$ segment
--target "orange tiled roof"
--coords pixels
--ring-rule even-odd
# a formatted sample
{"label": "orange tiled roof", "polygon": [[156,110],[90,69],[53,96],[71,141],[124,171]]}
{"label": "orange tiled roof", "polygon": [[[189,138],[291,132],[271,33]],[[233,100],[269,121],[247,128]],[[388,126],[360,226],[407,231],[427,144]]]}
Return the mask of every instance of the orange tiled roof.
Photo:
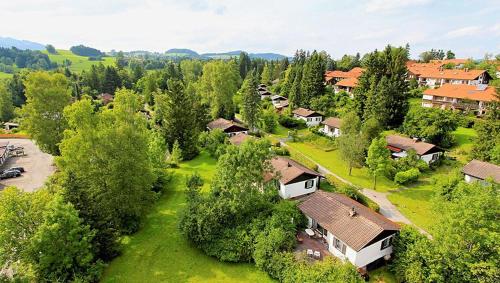
{"label": "orange tiled roof", "polygon": [[478,89],[478,86],[473,85],[459,84],[446,84],[436,89],[428,89],[424,91],[424,95],[430,95],[434,96],[455,98],[466,99],[478,101],[483,101],[490,102],[488,101],[499,100],[495,94],[495,89],[489,86],[482,90]]}
{"label": "orange tiled roof", "polygon": [[441,69],[443,70],[437,69],[429,69],[425,70],[420,73],[420,77],[427,78],[447,79],[468,80],[474,80],[486,71],[484,70],[471,70],[449,69]]}
{"label": "orange tiled roof", "polygon": [[335,70],[336,71],[327,71],[325,74],[325,79],[328,80],[332,79],[333,78],[359,78],[364,71],[364,69],[359,67],[356,67],[347,72]]}
{"label": "orange tiled roof", "polygon": [[358,79],[353,77],[349,78],[345,78],[341,80],[335,84],[336,86],[351,87],[356,87],[358,83]]}

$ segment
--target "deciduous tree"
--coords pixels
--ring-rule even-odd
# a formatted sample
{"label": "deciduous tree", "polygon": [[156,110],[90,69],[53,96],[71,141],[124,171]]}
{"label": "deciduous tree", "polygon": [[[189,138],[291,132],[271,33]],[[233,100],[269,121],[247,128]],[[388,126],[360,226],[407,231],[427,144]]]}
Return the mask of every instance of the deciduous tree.
{"label": "deciduous tree", "polygon": [[378,139],[374,139],[368,149],[368,155],[366,159],[366,163],[372,176],[374,177],[374,189],[376,189],[376,185],[377,177],[386,173],[390,164],[390,152],[387,148],[387,144],[384,136]]}

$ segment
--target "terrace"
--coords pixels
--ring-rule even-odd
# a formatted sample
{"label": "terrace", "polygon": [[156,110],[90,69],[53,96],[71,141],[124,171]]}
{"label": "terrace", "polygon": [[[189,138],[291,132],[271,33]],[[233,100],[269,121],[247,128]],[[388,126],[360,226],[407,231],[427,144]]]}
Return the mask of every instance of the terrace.
{"label": "terrace", "polygon": [[309,250],[315,251],[319,251],[320,257],[315,259],[323,260],[324,256],[333,256],[328,250],[328,246],[326,240],[316,232],[315,236],[309,237],[304,231],[298,232],[297,238],[302,239],[302,242],[298,241],[298,244],[294,251],[297,253],[305,253]]}

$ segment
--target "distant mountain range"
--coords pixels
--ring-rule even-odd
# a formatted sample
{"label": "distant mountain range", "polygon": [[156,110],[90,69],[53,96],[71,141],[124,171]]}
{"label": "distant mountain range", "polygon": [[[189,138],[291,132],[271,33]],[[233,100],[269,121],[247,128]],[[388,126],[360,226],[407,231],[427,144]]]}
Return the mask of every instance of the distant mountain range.
{"label": "distant mountain range", "polygon": [[[186,49],[174,48],[175,49],[170,49],[165,52],[165,55],[171,57],[182,58],[186,57],[187,58],[212,59],[228,59],[239,56],[241,52],[245,51],[240,50],[218,53],[208,53],[200,54],[190,49]],[[248,53],[250,58],[259,58],[269,60],[277,60],[282,59],[288,57],[283,55],[274,53]]]}
{"label": "distant mountain range", "polygon": [[0,47],[8,48],[13,47],[24,50],[28,49],[31,50],[44,50],[46,45],[38,43],[26,40],[20,40],[8,37],[0,37]]}
{"label": "distant mountain range", "polygon": [[[185,58],[208,59],[228,59],[239,56],[242,50],[238,50],[218,53],[208,53],[200,54],[193,50],[181,48],[168,49],[164,54],[154,52],[142,51],[125,52],[131,55],[143,55],[148,54],[153,55],[170,57],[178,59]],[[0,37],[0,47],[10,48],[11,47],[15,47],[19,49],[40,50],[45,50],[45,44],[43,44],[26,40],[21,40],[8,37]],[[283,55],[274,53],[248,53],[250,58],[259,58],[267,60],[278,60],[287,57]],[[110,55],[113,55],[117,52],[109,52]]]}

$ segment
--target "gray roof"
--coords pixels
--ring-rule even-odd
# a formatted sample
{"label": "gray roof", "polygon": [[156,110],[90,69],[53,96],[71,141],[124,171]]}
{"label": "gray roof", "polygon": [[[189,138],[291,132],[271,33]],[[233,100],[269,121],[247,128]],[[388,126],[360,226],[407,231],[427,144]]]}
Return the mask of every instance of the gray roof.
{"label": "gray roof", "polygon": [[496,183],[500,183],[500,166],[490,163],[477,160],[472,160],[461,169],[463,173],[474,177],[480,179],[484,180],[490,178],[492,178]]}

